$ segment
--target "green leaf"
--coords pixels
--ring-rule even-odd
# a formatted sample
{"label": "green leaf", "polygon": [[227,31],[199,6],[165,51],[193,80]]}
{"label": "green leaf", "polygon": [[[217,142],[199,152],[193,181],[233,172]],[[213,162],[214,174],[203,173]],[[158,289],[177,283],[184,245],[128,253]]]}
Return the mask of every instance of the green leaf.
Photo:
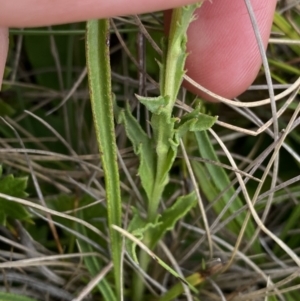
{"label": "green leaf", "polygon": [[[7,195],[16,197],[23,198],[27,196],[25,190],[27,186],[27,177],[15,178],[12,174],[7,176],[0,179],[0,192]],[[20,220],[30,220],[30,215],[24,206],[15,202],[10,202],[0,197],[0,220],[2,225],[5,225],[7,217]],[[2,173],[2,169],[0,166],[0,178]]]}
{"label": "green leaf", "polygon": [[15,113],[15,111],[13,107],[2,100],[0,98],[0,116],[6,116],[4,115],[11,116]]}
{"label": "green leaf", "polygon": [[[31,67],[35,70],[40,70],[46,68],[55,68],[55,60],[59,59],[62,64],[62,66],[66,66],[69,58],[73,53],[68,50],[67,46],[70,42],[73,37],[70,35],[58,35],[52,36],[55,42],[56,47],[55,48],[57,52],[56,55],[58,56],[55,58],[53,57],[51,45],[51,32],[49,32],[49,28],[45,27],[39,29],[47,32],[48,30],[49,34],[41,34],[23,35],[23,46],[26,52],[27,60]],[[59,82],[59,76],[53,76],[52,72],[40,72],[34,75],[34,80],[40,85],[57,89],[60,87]],[[70,25],[61,25],[55,26],[55,30],[70,30],[74,24]],[[61,73],[65,84],[66,82],[66,76],[69,71],[65,71]],[[80,52],[81,51],[75,48],[73,50],[76,54],[78,58]]]}
{"label": "green leaf", "polygon": [[197,204],[197,199],[194,191],[187,195],[179,197],[170,208],[166,209],[159,218],[158,221],[155,225],[155,227],[151,233],[153,237],[151,241],[153,248],[159,240],[163,238],[167,231],[173,230],[177,222],[181,219]]}
{"label": "green leaf", "polygon": [[136,95],[137,99],[144,105],[145,105],[147,109],[151,112],[155,114],[160,114],[163,108],[165,108],[169,101],[169,97],[167,96],[161,96],[161,95],[157,97],[147,97]]}
{"label": "green leaf", "polygon": [[[91,276],[94,277],[99,274],[100,271],[103,266],[98,257],[94,256],[83,256],[84,263]],[[116,296],[113,291],[111,286],[105,277],[97,284],[98,291],[99,290],[105,301],[115,301],[117,300]],[[80,247],[80,251],[83,253],[94,252],[94,251],[93,247],[84,241],[79,239],[78,243]],[[88,233],[85,227],[77,223],[76,224],[76,228],[78,231],[88,237]],[[78,216],[80,218],[84,219],[85,217],[81,211],[79,211]]]}
{"label": "green leaf", "polygon": [[272,59],[268,59],[270,66],[274,66],[277,67],[276,70],[276,72],[280,72],[278,71],[281,70],[288,73],[295,75],[300,76],[300,72],[298,68],[292,66],[287,63],[282,62],[277,60],[277,61]]}
{"label": "green leaf", "polygon": [[[176,284],[171,288],[162,296],[160,297],[158,301],[170,301],[174,300],[184,293],[184,288],[182,283],[180,282],[179,282]],[[203,282],[206,279],[199,273],[194,273],[186,278],[185,280],[191,285],[195,287]]]}
{"label": "green leaf", "polygon": [[[289,235],[289,231],[291,233],[299,228],[300,209],[300,205],[298,204],[293,207],[293,210],[290,211],[290,213],[285,220],[284,225],[280,233],[279,238],[283,240],[284,241],[286,241],[289,246],[290,247],[294,249],[295,247],[296,249],[300,242],[299,236],[295,235],[293,236]],[[280,247],[276,244],[273,249],[274,253],[279,255],[282,251]]]}
{"label": "green leaf", "polygon": [[135,154],[139,155],[140,163],[138,171],[138,175],[140,176],[142,185],[147,195],[148,200],[151,200],[151,197],[154,183],[155,173],[155,159],[154,148],[152,142],[140,125],[131,113],[128,104],[125,109],[121,109],[115,105],[116,118],[118,123],[122,123],[124,125],[126,133],[132,144],[134,149]]}
{"label": "green leaf", "polygon": [[[274,23],[278,28],[280,30],[289,38],[293,40],[299,40],[300,36],[299,34],[294,28],[290,21],[287,20],[284,16],[277,12],[275,12],[273,21]],[[298,46],[299,45],[292,45],[288,46],[297,54],[300,55],[300,50]]]}
{"label": "green leaf", "polygon": [[11,293],[8,293],[0,292],[0,301],[36,301],[38,300],[34,299],[24,296]]}
{"label": "green leaf", "polygon": [[[231,182],[227,174],[223,168],[212,164],[201,164],[196,162],[192,162],[200,185],[206,196],[208,197],[209,201],[213,201],[221,192],[228,188]],[[196,132],[195,134],[200,154],[202,158],[212,160],[218,162],[219,160],[217,156],[206,131]],[[235,192],[235,188],[231,187],[224,193],[222,197],[213,207],[217,214],[221,212]],[[243,212],[227,225],[236,234],[238,234],[245,218],[246,212]],[[225,214],[223,220],[229,217],[244,205],[242,201],[239,197],[236,197]],[[255,227],[251,220],[250,220],[245,232],[247,238],[251,238],[255,231]],[[257,243],[255,247],[258,247]]]}
{"label": "green leaf", "polygon": [[[84,256],[83,260],[86,267],[89,273],[92,277],[94,277],[99,274],[103,266],[100,262],[98,258],[95,256]],[[102,295],[104,300],[109,301],[116,301],[117,299],[112,289],[111,284],[106,280],[108,279],[104,278],[97,285],[97,287],[99,291]],[[86,243],[83,241],[81,241],[79,239],[78,243],[82,252],[84,253],[87,252],[92,252],[92,248]]]}
{"label": "green leaf", "polygon": [[111,250],[114,267],[115,289],[118,301],[121,297],[121,293],[123,284],[121,274],[122,238],[118,233],[111,228],[112,224],[121,226],[121,215],[122,215],[119,171],[117,161],[117,149],[114,124],[112,91],[111,86],[111,74],[109,44],[109,22],[107,18],[102,20],[87,21],[86,46],[87,63],[89,86],[94,124],[99,148],[101,156],[101,160],[104,173],[106,194],[107,208]]}
{"label": "green leaf", "polygon": [[[170,266],[157,256],[144,244],[140,241],[136,239],[136,243],[144,250],[143,254],[147,255],[148,259],[149,257],[149,256],[165,269],[171,274],[177,278],[183,283],[187,285],[195,294],[198,294],[198,290],[190,283],[184,278],[182,277]],[[125,232],[122,228],[115,226],[113,226],[114,229],[123,234],[123,235],[131,240],[133,239],[132,235],[126,231]],[[139,300],[145,300],[140,298]]]}
{"label": "green leaf", "polygon": [[191,131],[192,132],[196,132],[206,130],[212,127],[216,121],[218,117],[216,116],[214,117],[200,112],[200,108],[197,108],[191,112],[184,115],[181,119],[179,125],[176,126],[176,139],[178,142],[180,138],[184,136],[187,132]]}
{"label": "green leaf", "polygon": [[[9,75],[10,74],[12,69],[9,67],[5,67],[4,70],[3,79],[7,79]],[[2,87],[0,84],[0,91],[4,92],[5,91],[11,88],[11,84],[6,84],[2,83]]]}
{"label": "green leaf", "polygon": [[[133,218],[130,223],[127,230],[129,232],[137,238],[142,241],[147,232],[151,238],[151,243],[150,248],[153,249],[159,241],[159,240],[163,238],[167,231],[169,231],[173,229],[178,221],[186,215],[197,203],[196,194],[193,192],[187,195],[179,197],[170,208],[166,209],[161,215],[157,215],[154,222],[150,223],[140,217],[137,209],[135,208],[132,209],[134,214]],[[136,254],[136,244],[130,240],[126,240],[126,247],[129,254],[134,261],[138,263],[138,260]]]}
{"label": "green leaf", "polygon": [[[154,228],[158,225],[158,220],[159,216],[157,216],[156,220],[152,223],[148,223],[146,220],[141,218],[136,208],[132,208],[133,212],[133,217],[130,223],[129,223],[127,231],[129,232],[140,240],[143,240],[144,236],[144,235],[149,229]],[[127,251],[133,260],[137,263],[138,263],[138,261],[136,253],[136,244],[132,241],[130,240],[126,240],[126,247]]]}
{"label": "green leaf", "polygon": [[6,66],[4,69],[4,73],[3,78],[6,79],[8,77],[12,70],[11,68]]}

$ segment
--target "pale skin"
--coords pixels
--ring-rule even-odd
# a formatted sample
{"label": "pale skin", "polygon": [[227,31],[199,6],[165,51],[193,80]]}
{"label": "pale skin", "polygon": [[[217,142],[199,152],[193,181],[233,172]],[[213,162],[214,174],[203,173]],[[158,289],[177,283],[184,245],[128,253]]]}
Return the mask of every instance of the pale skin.
{"label": "pale skin", "polygon": [[[237,96],[247,89],[254,79],[261,65],[261,59],[247,11],[243,0],[206,0],[198,12],[198,19],[191,24],[188,33],[188,50],[189,54],[186,65],[187,74],[202,85],[215,93],[228,98]],[[8,27],[34,27],[59,24],[124,15],[136,14],[161,10],[165,10],[191,3],[198,2],[191,0],[170,0],[166,1],[158,0],[112,0],[108,1],[90,0],[26,0],[14,1],[0,0],[0,88],[8,49]],[[251,1],[265,46],[267,45],[276,4],[276,0],[251,0]],[[186,86],[196,93],[200,93],[194,88]]]}

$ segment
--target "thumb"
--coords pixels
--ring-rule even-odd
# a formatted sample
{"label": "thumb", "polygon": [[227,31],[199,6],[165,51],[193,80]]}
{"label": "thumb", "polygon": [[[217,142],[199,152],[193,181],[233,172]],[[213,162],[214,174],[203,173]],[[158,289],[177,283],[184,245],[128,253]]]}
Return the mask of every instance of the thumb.
{"label": "thumb", "polygon": [[0,0],[0,90],[1,88],[3,74],[8,48],[8,31],[7,27],[27,27],[42,26],[66,23],[82,21],[90,19],[97,19],[110,17],[120,15],[136,14],[166,9],[196,2],[198,0],[174,0],[170,1],[152,0],[148,1],[132,0],[112,0],[108,1],[90,0],[62,0],[58,1],[40,0],[26,0],[18,1],[17,6],[15,1]]}
{"label": "thumb", "polygon": [[170,1],[152,0],[143,1],[137,0],[112,0],[108,1],[90,0],[61,0],[57,1],[41,0],[25,0],[19,1],[16,6],[16,1],[0,0],[0,26],[13,27],[29,27],[42,26],[83,21],[93,19],[98,19],[116,16],[124,15],[139,14],[149,12],[164,10],[197,2],[197,0],[174,0]]}
{"label": "thumb", "polygon": [[8,29],[6,28],[0,27],[0,91],[1,89],[2,81],[4,70],[6,60],[8,49]]}
{"label": "thumb", "polygon": [[[197,20],[191,23],[188,34],[188,49],[189,55],[186,62],[187,75],[189,76],[201,85],[215,93],[227,98],[232,98],[237,96],[243,92],[249,87],[256,77],[261,65],[261,57],[253,29],[245,3],[239,0],[217,0],[213,1],[205,1],[203,5],[198,11],[198,16]],[[260,1],[262,0],[252,0],[251,2],[259,29],[265,47],[266,49],[271,29],[272,23],[277,0]],[[212,99],[190,84],[185,83],[186,87],[193,92],[200,95],[205,98]]]}

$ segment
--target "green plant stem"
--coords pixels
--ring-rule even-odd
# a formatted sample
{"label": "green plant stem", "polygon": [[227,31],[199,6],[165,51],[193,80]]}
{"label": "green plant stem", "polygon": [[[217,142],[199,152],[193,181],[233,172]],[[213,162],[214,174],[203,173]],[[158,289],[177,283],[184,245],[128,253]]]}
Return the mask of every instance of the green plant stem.
{"label": "green plant stem", "polygon": [[111,85],[111,72],[109,58],[109,21],[105,19],[97,21],[95,20],[87,22],[87,33],[86,44],[87,62],[91,101],[96,134],[100,152],[103,171],[104,171],[108,217],[108,223],[110,235],[111,249],[112,258],[114,265],[115,289],[118,301],[121,299],[122,287],[121,258],[122,242],[122,238],[118,232],[114,231],[111,227],[112,224],[121,226],[121,207],[120,184],[117,160],[117,150],[114,127],[113,104]]}
{"label": "green plant stem", "polygon": [[[172,117],[172,112],[183,77],[184,73],[184,67],[186,56],[186,45],[187,37],[186,33],[189,24],[193,18],[193,13],[200,4],[191,5],[179,8],[173,10],[171,23],[167,46],[167,54],[161,67],[160,78],[161,95],[167,100],[167,103],[160,113],[152,115],[151,124],[156,147],[156,166],[155,179],[151,196],[148,202],[148,222],[154,222],[157,214],[159,203],[165,187],[168,182],[169,172],[176,156],[178,146],[174,141],[174,129],[175,121]],[[134,296],[133,300],[138,301],[143,300],[144,283],[141,275],[135,274],[134,284],[135,282]],[[141,268],[146,271],[150,260],[149,256],[141,251],[139,260]],[[152,243],[151,232],[145,234],[144,242],[150,249],[155,247]]]}
{"label": "green plant stem", "polygon": [[[159,204],[165,185],[162,185],[163,180],[160,172],[158,174],[154,183],[154,187],[152,196],[151,200],[148,205],[148,221],[151,222],[156,218]],[[159,158],[163,159],[164,155]],[[162,161],[160,160],[159,160],[157,161]],[[159,164],[158,162],[157,166]]]}
{"label": "green plant stem", "polygon": [[172,112],[183,77],[184,73],[184,66],[187,54],[186,55],[187,30],[190,23],[193,18],[193,14],[196,8],[200,6],[200,3],[174,9],[172,15],[169,35],[167,45],[167,53],[165,61],[161,67],[161,76],[160,81],[161,95],[168,100],[166,105],[159,114],[153,114],[151,121],[156,147],[157,161],[155,183],[153,189],[153,193],[148,205],[148,219],[151,223],[156,215],[160,200],[166,184],[168,183],[168,175],[176,155],[178,146],[174,142],[174,127],[175,121],[172,117]]}
{"label": "green plant stem", "polygon": [[[138,301],[143,300],[144,289],[145,289],[143,276],[138,273],[135,273],[133,279],[134,287],[132,292],[133,294],[133,301]],[[139,263],[140,267],[143,271],[147,271],[148,266],[151,259],[149,255],[145,252],[141,250],[140,254],[139,255]],[[150,243],[149,239],[151,239],[151,238],[147,233],[143,242],[145,244]]]}

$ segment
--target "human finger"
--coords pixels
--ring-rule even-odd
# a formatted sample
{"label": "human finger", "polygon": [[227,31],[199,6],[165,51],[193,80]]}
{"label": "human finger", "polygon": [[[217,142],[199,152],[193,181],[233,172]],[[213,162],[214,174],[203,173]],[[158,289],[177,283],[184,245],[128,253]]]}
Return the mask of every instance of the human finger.
{"label": "human finger", "polygon": [[88,0],[55,0],[51,1],[47,0],[30,0],[14,1],[0,0],[0,88],[7,54],[8,44],[7,27],[29,27],[42,26],[66,23],[82,21],[90,19],[96,19],[110,17],[120,15],[124,15],[142,13],[170,8],[184,5],[189,3],[198,2],[195,0],[172,0],[167,1],[155,0],[146,1],[134,0],[112,0],[108,1]]}
{"label": "human finger", "polygon": [[[244,1],[238,0],[214,0],[211,2],[207,0],[197,12],[197,19],[191,23],[188,32],[188,42],[187,46],[189,54],[187,58],[186,65],[187,75],[206,88],[217,94],[227,98],[232,98],[237,96],[246,90],[251,84],[257,75],[261,64],[261,58],[253,29],[246,6]],[[251,2],[260,31],[265,48],[267,45],[276,4],[276,0],[260,1],[262,0],[252,0]],[[188,83],[183,83],[187,88],[193,92],[211,100],[209,97]]]}
{"label": "human finger", "polygon": [[122,15],[137,14],[156,11],[160,10],[164,10],[180,6],[197,2],[196,0],[170,0],[166,1],[156,0],[143,1],[137,0],[111,0],[107,1],[91,0],[33,0],[12,1],[0,0],[0,26],[11,27],[32,27],[68,23],[82,21],[90,19],[96,19]]}
{"label": "human finger", "polygon": [[0,27],[0,91],[1,89],[2,81],[5,65],[8,49],[8,29],[3,27]]}

